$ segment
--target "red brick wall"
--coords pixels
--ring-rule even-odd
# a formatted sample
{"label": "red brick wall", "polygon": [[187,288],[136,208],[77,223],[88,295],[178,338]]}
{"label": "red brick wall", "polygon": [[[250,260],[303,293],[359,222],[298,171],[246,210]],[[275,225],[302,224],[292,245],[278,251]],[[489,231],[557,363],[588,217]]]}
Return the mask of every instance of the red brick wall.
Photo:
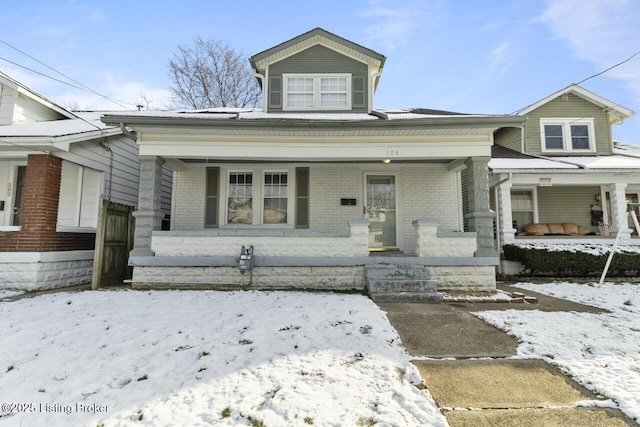
{"label": "red brick wall", "polygon": [[23,210],[21,232],[0,232],[0,251],[9,252],[43,252],[77,250],[93,250],[95,245],[95,233],[60,233],[56,232],[57,217],[61,178],[62,160],[52,155],[29,155],[27,164],[24,188]]}

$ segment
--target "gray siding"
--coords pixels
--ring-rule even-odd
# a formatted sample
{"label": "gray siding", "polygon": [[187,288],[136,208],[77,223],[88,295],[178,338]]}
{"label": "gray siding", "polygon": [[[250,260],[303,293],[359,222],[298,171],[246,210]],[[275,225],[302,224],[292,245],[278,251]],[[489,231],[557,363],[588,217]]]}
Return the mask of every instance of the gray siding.
{"label": "gray siding", "polygon": [[[281,78],[282,74],[296,73],[305,74],[346,73],[352,74],[354,78],[363,78],[364,86],[361,93],[358,94],[358,98],[364,98],[364,103],[357,102],[353,103],[352,111],[364,112],[368,111],[368,67],[367,65],[320,45],[316,45],[299,53],[275,63],[269,67],[269,74],[270,84],[273,83],[273,79]],[[281,96],[281,92],[268,94],[268,101],[269,111],[275,112],[282,111],[282,106],[280,100],[276,99],[277,96]],[[352,91],[355,83],[352,80]],[[359,81],[355,84],[359,85]]]}
{"label": "gray siding", "polygon": [[591,226],[590,206],[595,203],[594,199],[594,195],[600,192],[599,187],[566,186],[558,187],[553,186],[551,187],[538,187],[537,191],[539,220],[540,223],[557,223],[570,222],[587,227],[594,231],[597,229]]}
{"label": "gray siding", "polygon": [[[104,183],[103,194],[112,201],[136,207],[138,202],[139,174],[138,148],[135,142],[121,136],[108,139],[109,146],[113,155],[113,165],[111,169],[111,154],[100,146],[96,140],[72,144],[69,153],[59,154],[63,159],[104,172]],[[163,173],[161,203],[163,212],[167,215],[170,211],[171,185],[172,181],[171,172],[165,167]]]}
{"label": "gray siding", "polygon": [[525,125],[525,151],[536,154],[542,154],[540,123],[540,118],[566,117],[585,118],[594,118],[594,124],[596,148],[598,154],[612,154],[612,148],[611,131],[607,113],[597,106],[573,94],[568,94],[567,100],[559,97],[541,106],[527,115],[528,119]]}
{"label": "gray siding", "polygon": [[521,148],[521,143],[522,133],[520,128],[502,128],[495,134],[494,139],[495,143],[510,149],[520,152],[522,147]]}

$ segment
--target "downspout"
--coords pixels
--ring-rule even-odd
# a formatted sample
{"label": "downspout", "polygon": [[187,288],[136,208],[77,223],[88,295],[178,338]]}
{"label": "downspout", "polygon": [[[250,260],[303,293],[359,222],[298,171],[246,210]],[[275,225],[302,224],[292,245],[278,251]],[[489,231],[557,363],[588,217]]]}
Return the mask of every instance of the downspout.
{"label": "downspout", "polygon": [[[511,180],[512,178],[512,174],[513,173],[509,172],[507,177],[497,182],[494,186],[496,205],[498,208],[496,214],[497,214],[496,223],[496,233],[497,231],[496,239],[498,248],[498,254],[502,253],[503,243],[500,238],[500,231],[501,207],[498,202],[499,198],[497,193],[499,190],[499,186]],[[500,261],[498,264],[498,275],[503,273],[502,263]]]}
{"label": "downspout", "polygon": [[379,71],[371,75],[371,85],[369,88],[369,95],[368,112],[370,115],[373,109],[373,102],[374,94],[376,86],[376,81],[381,75],[382,73],[383,72]]}
{"label": "downspout", "polygon": [[262,87],[262,111],[265,112],[267,111],[267,95],[265,94],[268,94],[267,89],[265,86],[265,76],[255,71],[254,72],[254,76],[259,79],[262,83],[261,85]]}
{"label": "downspout", "polygon": [[123,134],[130,139],[131,139],[135,142],[137,142],[137,136],[135,132],[130,132],[132,131],[127,130],[124,123],[120,123],[120,128]]}

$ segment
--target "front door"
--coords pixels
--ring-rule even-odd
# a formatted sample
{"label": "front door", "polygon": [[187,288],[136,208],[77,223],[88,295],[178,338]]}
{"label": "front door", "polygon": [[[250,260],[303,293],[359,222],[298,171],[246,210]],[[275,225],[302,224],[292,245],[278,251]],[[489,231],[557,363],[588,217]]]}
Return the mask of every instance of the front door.
{"label": "front door", "polygon": [[369,247],[370,251],[398,250],[397,244],[396,227],[396,182],[394,175],[366,175],[366,185],[365,218],[370,219],[369,234]]}
{"label": "front door", "polygon": [[19,166],[15,169],[17,170],[16,182],[14,196],[14,201],[12,209],[12,226],[22,226],[23,203],[24,185],[26,170],[26,166]]}

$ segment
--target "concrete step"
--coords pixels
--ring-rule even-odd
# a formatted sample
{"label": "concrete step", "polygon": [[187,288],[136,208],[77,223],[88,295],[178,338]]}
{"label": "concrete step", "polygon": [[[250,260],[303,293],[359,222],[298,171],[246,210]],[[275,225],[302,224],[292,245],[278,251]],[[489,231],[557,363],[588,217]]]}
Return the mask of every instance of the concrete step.
{"label": "concrete step", "polygon": [[442,302],[443,298],[437,291],[437,282],[431,279],[430,271],[421,266],[396,264],[381,264],[379,265],[366,266],[365,271],[366,286],[369,294],[374,301],[379,302]]}

